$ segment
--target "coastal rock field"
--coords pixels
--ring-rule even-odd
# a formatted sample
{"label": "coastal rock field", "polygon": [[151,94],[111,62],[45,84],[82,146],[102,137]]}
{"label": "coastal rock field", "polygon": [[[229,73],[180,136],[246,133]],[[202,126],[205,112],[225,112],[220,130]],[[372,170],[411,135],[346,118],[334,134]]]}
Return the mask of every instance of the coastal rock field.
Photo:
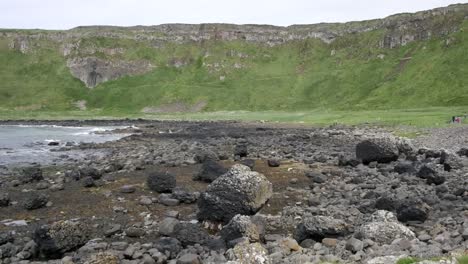
{"label": "coastal rock field", "polygon": [[[107,125],[111,122],[131,126],[114,131],[130,135],[117,140],[103,143],[50,144],[50,151],[62,154],[52,163],[11,164],[0,167],[0,263],[131,263],[140,264],[163,263],[180,264],[213,263],[355,263],[465,263],[468,246],[468,149],[466,128],[448,129],[429,129],[423,135],[412,140],[396,136],[387,129],[367,126],[343,126],[313,127],[304,125],[254,122],[125,121],[91,121],[93,125]],[[60,121],[56,125],[84,125]],[[79,151],[88,154],[74,156]]]}

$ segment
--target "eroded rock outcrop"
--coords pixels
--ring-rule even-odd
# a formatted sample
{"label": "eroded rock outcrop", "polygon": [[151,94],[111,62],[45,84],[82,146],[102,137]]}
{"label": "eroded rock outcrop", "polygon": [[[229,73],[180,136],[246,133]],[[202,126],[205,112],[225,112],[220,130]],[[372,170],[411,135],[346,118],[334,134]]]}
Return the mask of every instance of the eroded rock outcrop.
{"label": "eroded rock outcrop", "polygon": [[69,68],[72,75],[80,80],[89,88],[94,88],[99,84],[108,81],[117,79],[124,76],[138,75],[146,73],[152,70],[153,66],[149,63],[144,61],[137,61],[133,62],[120,60],[106,60],[94,57],[87,57],[83,58],[75,58],[67,60],[67,65]]}

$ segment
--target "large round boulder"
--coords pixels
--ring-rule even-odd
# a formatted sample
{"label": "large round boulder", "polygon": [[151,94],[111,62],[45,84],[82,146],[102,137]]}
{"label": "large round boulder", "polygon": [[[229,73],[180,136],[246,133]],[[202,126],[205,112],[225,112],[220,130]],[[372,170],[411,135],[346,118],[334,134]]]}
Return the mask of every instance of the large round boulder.
{"label": "large round boulder", "polygon": [[87,243],[91,239],[92,229],[88,224],[80,221],[60,221],[49,225],[41,227],[34,232],[34,240],[37,244],[40,252],[45,258],[60,258],[65,253],[76,249]]}
{"label": "large round boulder", "polygon": [[147,182],[148,188],[159,193],[163,193],[172,192],[172,191],[176,186],[176,179],[174,175],[168,172],[153,171],[148,175]]}
{"label": "large round boulder", "polygon": [[257,172],[253,172],[247,166],[236,164],[225,174],[218,178],[209,185],[206,192],[202,193],[198,202],[199,212],[197,216],[199,220],[219,221],[227,224],[236,214],[247,215],[251,215],[256,213],[266,203],[273,194],[272,185],[265,176]]}
{"label": "large round boulder", "polygon": [[382,244],[391,244],[395,239],[399,238],[410,239],[410,240],[415,238],[415,234],[408,228],[400,223],[398,221],[394,214],[390,212],[382,210],[378,210],[371,217],[370,221],[361,226],[357,233],[357,237],[364,239],[369,239],[377,243]]}
{"label": "large round boulder", "polygon": [[399,152],[397,144],[392,140],[388,138],[374,138],[372,139],[368,139],[361,142],[357,144],[356,149],[356,157],[361,160],[366,164],[375,161],[381,163],[386,163],[398,160]]}

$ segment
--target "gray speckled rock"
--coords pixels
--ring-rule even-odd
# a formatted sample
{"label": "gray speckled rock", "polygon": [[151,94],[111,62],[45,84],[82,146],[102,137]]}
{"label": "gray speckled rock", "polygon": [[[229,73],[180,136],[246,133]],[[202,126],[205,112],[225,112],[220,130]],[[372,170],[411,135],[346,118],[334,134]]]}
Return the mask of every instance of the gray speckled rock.
{"label": "gray speckled rock", "polygon": [[399,238],[414,239],[415,235],[411,230],[402,224],[398,222],[394,214],[390,212],[382,210],[374,212],[370,221],[362,226],[361,227],[358,232],[358,237],[365,239],[369,239],[380,244],[391,244],[395,239]]}
{"label": "gray speckled rock", "polygon": [[253,172],[247,166],[236,164],[227,173],[218,178],[208,186],[206,192],[202,193],[198,202],[199,212],[197,216],[200,220],[220,221],[226,223],[237,214],[247,215],[251,215],[257,212],[267,201],[272,195],[272,185],[265,176],[257,172]]}

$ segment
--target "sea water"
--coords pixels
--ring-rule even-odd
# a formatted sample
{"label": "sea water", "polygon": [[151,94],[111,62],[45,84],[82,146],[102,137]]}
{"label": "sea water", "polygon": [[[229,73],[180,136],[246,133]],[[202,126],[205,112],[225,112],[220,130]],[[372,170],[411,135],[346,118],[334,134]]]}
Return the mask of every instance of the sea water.
{"label": "sea water", "polygon": [[[0,125],[0,165],[5,165],[15,163],[49,163],[54,161],[61,155],[70,153],[61,151],[55,152],[51,150],[63,147],[67,144],[72,145],[80,143],[100,143],[115,140],[122,138],[126,134],[106,133],[104,132],[123,127],[73,127],[42,125]],[[51,141],[60,143],[58,146],[48,146]],[[77,151],[70,154],[74,156],[80,155]]]}

